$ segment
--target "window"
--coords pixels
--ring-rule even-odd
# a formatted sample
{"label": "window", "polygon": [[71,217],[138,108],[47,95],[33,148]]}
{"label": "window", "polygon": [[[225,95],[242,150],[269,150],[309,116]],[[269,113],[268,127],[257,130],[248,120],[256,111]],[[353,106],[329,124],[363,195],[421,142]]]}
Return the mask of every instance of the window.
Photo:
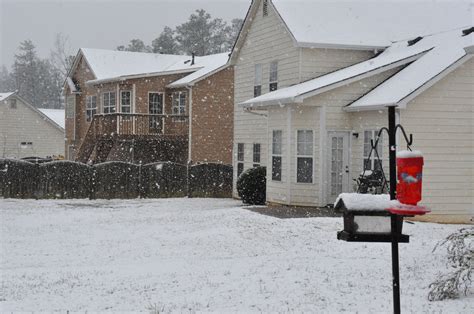
{"label": "window", "polygon": [[298,130],[297,133],[297,183],[313,183],[313,130]]}
{"label": "window", "polygon": [[[172,94],[172,114],[175,115],[185,115],[186,113],[186,92],[176,92]],[[179,117],[177,118],[173,118],[173,121],[185,121],[185,117]]]}
{"label": "window", "polygon": [[274,91],[278,89],[278,61],[274,61],[270,63],[270,72],[269,83],[270,81],[269,88],[270,92]]}
{"label": "window", "polygon": [[86,99],[86,116],[87,122],[93,121],[92,120],[94,115],[96,114],[97,110],[97,96],[87,96]]}
{"label": "window", "polygon": [[280,130],[275,130],[273,131],[272,142],[272,180],[275,181],[281,181],[282,179],[282,144],[282,131]]}
{"label": "window", "polygon": [[22,149],[32,148],[33,144],[32,142],[22,142],[21,141],[20,146]]}
{"label": "window", "polygon": [[124,113],[131,113],[131,91],[121,91],[121,111],[119,112]]}
{"label": "window", "polygon": [[254,97],[257,97],[261,95],[262,93],[262,64],[257,64],[255,65],[254,82]]}
{"label": "window", "polygon": [[237,162],[238,160],[237,169],[237,177],[239,177],[243,171],[244,167],[244,144],[242,143],[238,143],[237,146]]}
{"label": "window", "polygon": [[267,16],[268,16],[268,0],[264,0],[263,3],[262,13],[264,17]]}
{"label": "window", "polygon": [[[163,95],[162,93],[150,92],[149,95],[149,113],[153,115],[159,115],[163,114]],[[149,122],[149,127],[151,128],[158,129],[162,129],[162,118],[158,116],[151,116]]]}
{"label": "window", "polygon": [[116,109],[116,93],[114,92],[105,92],[103,95],[103,112],[104,114],[115,113]]}
{"label": "window", "polygon": [[254,165],[253,166],[255,167],[259,166],[259,165],[261,161],[261,145],[257,143],[253,145],[253,161]]}
{"label": "window", "polygon": [[17,107],[17,100],[15,99],[10,99],[10,108],[12,109],[16,109]]}
{"label": "window", "polygon": [[65,109],[66,111],[66,118],[74,118],[75,116],[75,97],[77,96],[67,96]]}
{"label": "window", "polygon": [[375,150],[374,149],[369,159],[369,155],[371,151],[371,140],[373,140],[375,145],[376,138],[378,131],[374,130],[370,130],[368,131],[364,131],[364,139],[363,162],[363,170],[382,170],[383,142],[383,137],[381,136],[377,146],[377,152],[381,160],[378,160]]}

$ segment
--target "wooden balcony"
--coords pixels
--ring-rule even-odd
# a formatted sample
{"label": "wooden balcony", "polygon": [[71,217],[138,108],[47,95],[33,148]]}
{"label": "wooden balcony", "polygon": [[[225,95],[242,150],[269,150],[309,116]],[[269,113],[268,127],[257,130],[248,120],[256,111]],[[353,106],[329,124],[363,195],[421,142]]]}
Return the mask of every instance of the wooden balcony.
{"label": "wooden balcony", "polygon": [[[175,141],[181,144],[185,141],[187,144],[188,132],[188,116],[179,115],[139,114],[111,113],[113,114],[99,114],[94,116],[84,139],[81,144],[77,154],[76,160],[82,162],[102,162],[107,160],[108,155],[117,141],[124,141],[131,140],[146,143],[146,141]],[[90,156],[94,154],[93,158]]]}

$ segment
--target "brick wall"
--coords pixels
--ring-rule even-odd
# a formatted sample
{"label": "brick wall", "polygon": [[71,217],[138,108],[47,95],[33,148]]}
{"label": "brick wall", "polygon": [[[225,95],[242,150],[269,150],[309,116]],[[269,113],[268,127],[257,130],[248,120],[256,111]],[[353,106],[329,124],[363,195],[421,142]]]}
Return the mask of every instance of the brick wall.
{"label": "brick wall", "polygon": [[233,110],[234,88],[233,86],[234,74],[232,66],[225,69],[195,84],[192,93],[193,97],[192,108],[192,123],[191,158],[193,162],[215,162],[227,164],[232,164],[233,119]]}

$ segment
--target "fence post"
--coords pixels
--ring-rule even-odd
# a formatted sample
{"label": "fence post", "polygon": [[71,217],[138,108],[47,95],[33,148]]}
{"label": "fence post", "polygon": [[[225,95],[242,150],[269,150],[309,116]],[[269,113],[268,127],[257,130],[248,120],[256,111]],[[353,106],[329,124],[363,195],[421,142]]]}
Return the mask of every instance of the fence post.
{"label": "fence post", "polygon": [[192,198],[191,176],[191,162],[190,159],[187,163],[187,196],[188,198]]}
{"label": "fence post", "polygon": [[96,191],[95,187],[96,183],[96,170],[94,166],[95,165],[91,165],[90,178],[89,198],[91,200],[95,200],[96,198]]}
{"label": "fence post", "polygon": [[139,198],[144,198],[144,191],[142,181],[143,183],[142,170],[142,162],[140,159],[139,163],[139,167],[138,182],[138,192]]}

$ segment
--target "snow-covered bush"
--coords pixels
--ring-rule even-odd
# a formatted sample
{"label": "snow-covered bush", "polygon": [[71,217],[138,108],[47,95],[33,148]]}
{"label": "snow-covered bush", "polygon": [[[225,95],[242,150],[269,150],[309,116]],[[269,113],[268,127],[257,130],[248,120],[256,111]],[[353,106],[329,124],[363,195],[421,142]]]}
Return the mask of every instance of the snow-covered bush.
{"label": "snow-covered bush", "polygon": [[448,259],[447,266],[455,269],[447,274],[441,275],[430,285],[430,291],[428,297],[429,301],[433,301],[458,298],[460,292],[463,292],[466,296],[471,286],[474,266],[474,228],[464,228],[455,233],[451,234],[447,238],[436,245],[433,252],[440,246],[446,246],[448,254]]}
{"label": "snow-covered bush", "polygon": [[241,174],[237,181],[237,189],[239,196],[245,204],[256,205],[264,205],[266,200],[266,167],[255,167],[247,170]]}

